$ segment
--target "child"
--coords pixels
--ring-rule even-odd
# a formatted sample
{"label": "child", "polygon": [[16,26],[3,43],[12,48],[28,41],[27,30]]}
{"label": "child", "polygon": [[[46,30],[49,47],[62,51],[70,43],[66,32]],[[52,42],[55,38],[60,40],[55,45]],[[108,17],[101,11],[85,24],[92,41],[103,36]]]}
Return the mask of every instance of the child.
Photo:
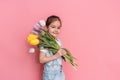
{"label": "child", "polygon": [[[43,79],[44,80],[65,80],[65,78],[62,68],[62,60],[61,56],[65,55],[66,53],[66,51],[62,49],[58,50],[58,52],[54,55],[46,49],[43,48],[45,47],[40,47],[40,52],[39,59],[40,63],[44,63]],[[48,32],[55,38],[57,43],[62,47],[62,45],[60,41],[57,37],[60,32],[61,26],[62,24],[60,18],[57,16],[53,15],[49,17],[48,17],[46,21],[46,27]]]}

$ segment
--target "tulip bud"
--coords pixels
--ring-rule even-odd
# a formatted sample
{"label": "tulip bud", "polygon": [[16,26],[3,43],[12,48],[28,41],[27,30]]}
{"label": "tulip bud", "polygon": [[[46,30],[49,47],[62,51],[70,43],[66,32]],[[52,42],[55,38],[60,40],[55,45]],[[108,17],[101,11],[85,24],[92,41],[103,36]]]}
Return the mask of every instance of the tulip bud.
{"label": "tulip bud", "polygon": [[30,48],[28,52],[31,53],[35,53],[35,48]]}
{"label": "tulip bud", "polygon": [[47,23],[43,20],[40,20],[39,22],[41,26],[45,26],[46,24]]}
{"label": "tulip bud", "polygon": [[30,45],[34,45],[32,46],[37,45],[41,42],[37,39],[37,38],[30,41]]}

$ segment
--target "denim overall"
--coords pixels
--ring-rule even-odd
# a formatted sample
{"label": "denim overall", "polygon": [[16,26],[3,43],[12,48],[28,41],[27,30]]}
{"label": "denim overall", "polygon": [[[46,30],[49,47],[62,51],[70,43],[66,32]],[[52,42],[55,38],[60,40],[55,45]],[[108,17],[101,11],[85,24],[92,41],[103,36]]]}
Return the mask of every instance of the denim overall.
{"label": "denim overall", "polygon": [[[60,57],[56,59],[51,61],[44,64],[43,76],[43,80],[65,80],[65,78],[62,68],[62,58]],[[42,46],[40,49],[41,52],[44,52],[47,57],[52,56],[53,56],[52,52],[49,52],[46,48],[45,50]],[[56,42],[62,47],[61,41],[58,39],[56,39]]]}

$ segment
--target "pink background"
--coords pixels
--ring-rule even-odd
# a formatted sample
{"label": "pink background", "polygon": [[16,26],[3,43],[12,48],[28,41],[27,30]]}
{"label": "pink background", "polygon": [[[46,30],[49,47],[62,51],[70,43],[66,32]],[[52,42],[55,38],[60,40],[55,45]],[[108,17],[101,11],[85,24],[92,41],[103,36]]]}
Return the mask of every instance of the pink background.
{"label": "pink background", "polygon": [[29,33],[31,30],[33,25],[41,19],[45,19],[50,15],[54,14],[60,16],[63,22],[62,33],[61,31],[60,37],[63,43],[64,47],[68,48],[78,60],[77,61],[80,67],[79,71],[75,71],[69,64],[64,62],[64,66],[63,68],[66,76],[66,80],[120,80],[120,76],[119,78],[120,72],[120,0],[0,0],[0,55],[0,80],[41,80],[41,72],[43,68],[38,61],[38,54],[40,53],[33,54],[29,54],[27,50],[31,47],[29,45],[26,41],[26,37]]}

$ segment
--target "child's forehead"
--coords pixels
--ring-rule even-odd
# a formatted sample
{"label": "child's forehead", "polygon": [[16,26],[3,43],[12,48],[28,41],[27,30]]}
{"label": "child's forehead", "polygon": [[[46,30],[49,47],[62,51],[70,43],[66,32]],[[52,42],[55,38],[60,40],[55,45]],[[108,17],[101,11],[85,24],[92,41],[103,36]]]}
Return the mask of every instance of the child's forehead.
{"label": "child's forehead", "polygon": [[52,25],[61,25],[60,21],[55,21],[50,24]]}

